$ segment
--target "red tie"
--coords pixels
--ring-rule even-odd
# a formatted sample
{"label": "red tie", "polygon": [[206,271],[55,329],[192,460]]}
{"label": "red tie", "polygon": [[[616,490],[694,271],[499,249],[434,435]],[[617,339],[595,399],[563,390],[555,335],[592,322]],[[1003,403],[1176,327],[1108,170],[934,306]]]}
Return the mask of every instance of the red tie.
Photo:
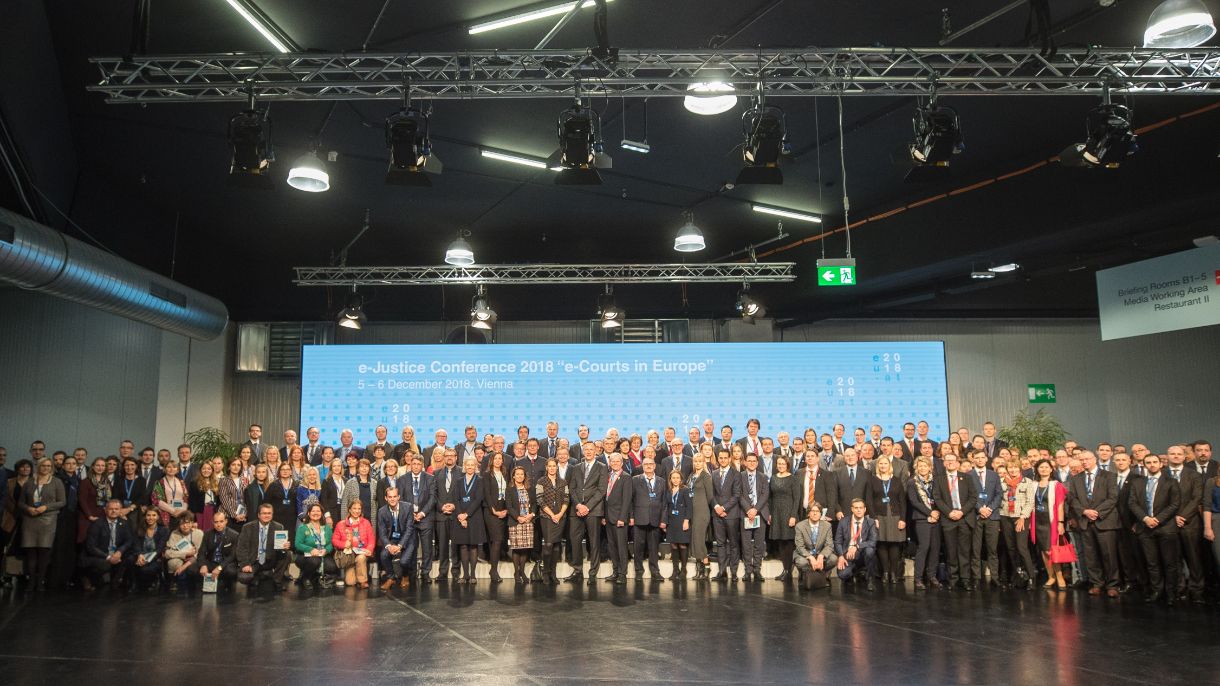
{"label": "red tie", "polygon": [[853,519],[853,526],[852,543],[854,544],[858,542],[859,534],[859,523]]}
{"label": "red tie", "polygon": [[612,492],[615,481],[616,473],[612,473],[609,478],[608,482],[608,486],[607,493],[608,494]]}

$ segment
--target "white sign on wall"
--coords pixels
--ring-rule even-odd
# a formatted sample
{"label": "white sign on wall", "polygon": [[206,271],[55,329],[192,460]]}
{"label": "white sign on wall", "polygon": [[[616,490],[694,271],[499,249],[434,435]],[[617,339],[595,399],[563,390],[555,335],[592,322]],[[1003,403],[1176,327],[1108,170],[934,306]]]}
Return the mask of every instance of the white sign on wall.
{"label": "white sign on wall", "polygon": [[1220,324],[1220,245],[1212,245],[1099,271],[1096,275],[1102,341],[1107,340]]}

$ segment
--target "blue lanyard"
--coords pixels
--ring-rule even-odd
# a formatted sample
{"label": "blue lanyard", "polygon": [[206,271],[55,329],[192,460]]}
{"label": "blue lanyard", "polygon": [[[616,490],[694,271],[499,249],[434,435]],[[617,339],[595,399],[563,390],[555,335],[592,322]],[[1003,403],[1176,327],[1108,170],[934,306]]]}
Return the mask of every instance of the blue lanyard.
{"label": "blue lanyard", "polygon": [[1041,487],[1036,489],[1035,495],[1037,503],[1037,507],[1040,509],[1044,507],[1047,491],[1049,489],[1049,485],[1046,487]]}
{"label": "blue lanyard", "polygon": [[672,492],[671,497],[671,502],[673,510],[677,510],[678,506],[679,499],[681,492],[681,488]]}
{"label": "blue lanyard", "polygon": [[124,502],[130,503],[132,499],[131,497],[132,489],[134,485],[134,480],[128,480],[124,479],[124,486],[126,497]]}
{"label": "blue lanyard", "polygon": [[882,480],[883,485],[883,489],[884,497],[888,498],[889,493],[891,484],[893,479]]}
{"label": "blue lanyard", "polygon": [[256,484],[260,494],[260,504],[265,497],[265,491],[264,487],[260,484]]}
{"label": "blue lanyard", "polygon": [[465,495],[469,497],[473,487],[474,483],[477,483],[478,476],[474,475],[472,478],[464,482],[464,487]]}

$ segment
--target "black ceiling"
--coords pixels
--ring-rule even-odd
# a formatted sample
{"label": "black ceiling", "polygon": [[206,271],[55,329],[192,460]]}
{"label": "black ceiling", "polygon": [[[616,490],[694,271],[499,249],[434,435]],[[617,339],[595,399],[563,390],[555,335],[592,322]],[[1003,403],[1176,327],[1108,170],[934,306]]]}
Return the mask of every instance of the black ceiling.
{"label": "black ceiling", "polygon": [[[386,187],[381,120],[396,108],[389,103],[338,103],[325,128],[322,148],[338,152],[329,193],[297,193],[283,183],[287,165],[327,117],[330,103],[277,103],[271,107],[278,163],[274,192],[229,188],[225,125],[239,107],[225,104],[112,106],[83,88],[96,77],[85,58],[129,52],[132,3],[46,3],[56,56],[63,89],[78,175],[70,212],[77,222],[116,253],[223,299],[237,320],[319,319],[333,316],[340,294],[291,285],[293,265],[322,265],[357,232],[369,207],[373,229],[351,249],[349,264],[437,264],[457,229],[468,228],[480,262],[665,262],[679,259],[670,247],[684,208],[693,208],[709,244],[696,260],[711,260],[775,235],[775,222],[750,210],[750,201],[825,214],[824,226],[785,221],[789,238],[759,250],[764,259],[796,261],[798,282],[752,289],[776,317],[1082,315],[1095,313],[1094,269],[1187,248],[1192,237],[1214,233],[1218,110],[1176,121],[1142,135],[1140,155],[1117,171],[1065,169],[1053,164],[862,225],[851,233],[862,285],[854,289],[817,289],[813,280],[815,258],[844,254],[843,233],[770,252],[843,224],[835,99],[782,98],[798,163],[785,168],[785,185],[720,188],[736,174],[741,108],[717,117],[692,116],[677,99],[654,99],[647,104],[649,156],[613,149],[615,164],[600,187],[554,187],[548,174],[479,158],[480,144],[544,157],[555,148],[554,121],[563,101],[437,101],[432,121],[435,152],[446,166],[431,188]],[[1092,98],[944,98],[960,112],[967,143],[947,179],[924,184],[903,183],[905,170],[890,160],[908,138],[914,102],[888,98],[844,98],[847,181],[853,222],[1040,163],[1081,137]],[[727,41],[729,46],[936,46],[944,6],[960,27],[1006,2],[900,0],[787,0]],[[368,48],[382,50],[531,47],[551,25],[545,21],[469,37],[463,28],[470,20],[519,7],[519,0],[391,0]],[[616,0],[609,5],[611,42],[624,47],[705,47],[713,36],[727,34],[771,0]],[[149,53],[265,51],[268,46],[221,0],[152,0]],[[328,51],[360,49],[383,1],[260,0],[259,5],[302,46]],[[1060,45],[1137,45],[1153,1],[1123,0],[1103,11],[1094,0],[1053,2]],[[624,286],[615,291],[630,317],[730,316],[737,286]],[[503,319],[589,318],[598,287],[493,287],[491,300]],[[366,309],[372,319],[465,319],[472,288],[378,288]],[[1026,13],[1022,8],[954,43],[967,46],[1024,46]],[[1132,100],[1137,128],[1211,104],[1210,98],[1141,96]],[[584,48],[593,42],[590,12],[583,13],[558,35],[550,47]],[[984,284],[970,281],[970,269],[994,262],[1020,261],[1025,270]],[[621,101],[593,101],[608,122],[606,140],[616,144],[624,121]],[[625,114],[628,138],[642,137],[645,104],[631,100]]]}

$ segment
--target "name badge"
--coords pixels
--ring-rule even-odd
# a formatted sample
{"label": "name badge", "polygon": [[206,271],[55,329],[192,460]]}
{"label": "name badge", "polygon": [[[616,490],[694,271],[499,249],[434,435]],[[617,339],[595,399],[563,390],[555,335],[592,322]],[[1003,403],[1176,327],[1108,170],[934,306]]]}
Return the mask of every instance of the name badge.
{"label": "name badge", "polygon": [[675,509],[671,511],[671,515],[674,516],[679,516],[679,510]]}
{"label": "name badge", "polygon": [[657,494],[655,493],[649,493],[649,498],[651,499],[655,499]]}
{"label": "name badge", "polygon": [[881,502],[884,504],[888,504],[890,502],[890,498],[887,496],[882,498]]}
{"label": "name badge", "polygon": [[123,500],[122,503],[123,507],[130,507],[132,503],[132,501],[128,500]]}
{"label": "name badge", "polygon": [[391,535],[391,540],[395,542],[399,541],[401,538],[401,533],[397,532],[392,532]]}
{"label": "name badge", "polygon": [[39,507],[42,505],[42,501],[41,500],[37,500],[33,503],[33,507]]}
{"label": "name badge", "polygon": [[184,505],[181,500],[175,500],[171,502],[171,507],[175,509],[181,509]]}
{"label": "name badge", "polygon": [[290,501],[287,497],[282,500],[282,505],[286,506],[290,505]]}
{"label": "name badge", "polygon": [[463,496],[462,498],[462,502],[465,503],[469,503],[471,500],[471,496]]}
{"label": "name badge", "polygon": [[413,504],[413,512],[418,513],[419,511],[419,506],[415,504]]}

